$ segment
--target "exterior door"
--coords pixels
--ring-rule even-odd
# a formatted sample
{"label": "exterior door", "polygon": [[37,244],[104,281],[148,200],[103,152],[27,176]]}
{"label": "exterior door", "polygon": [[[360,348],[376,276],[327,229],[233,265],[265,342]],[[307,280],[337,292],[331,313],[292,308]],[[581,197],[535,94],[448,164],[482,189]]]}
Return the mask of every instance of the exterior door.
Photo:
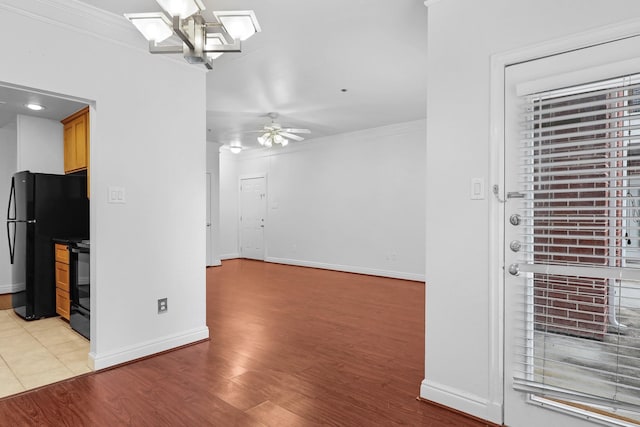
{"label": "exterior door", "polygon": [[266,179],[263,175],[259,177],[240,178],[240,252],[242,257],[251,259],[264,260],[264,238],[266,207]]}
{"label": "exterior door", "polygon": [[[640,284],[638,272],[625,267],[630,264],[623,248],[632,241],[638,244],[638,227],[630,231],[626,195],[640,189],[627,174],[638,174],[631,144],[638,144],[634,123],[628,116],[634,113],[635,89],[614,89],[613,79],[640,73],[640,40],[635,37],[505,67],[505,127],[504,280],[505,361],[504,366],[504,424],[510,426],[583,426],[592,424],[625,425],[625,418],[637,419],[640,400],[633,375],[616,368],[622,365],[624,332],[616,317],[620,312],[619,289],[626,283]],[[609,371],[608,359],[615,359],[616,372]],[[636,341],[625,349],[640,352]],[[635,369],[629,358],[625,368]],[[626,232],[634,232],[636,237],[631,239]],[[620,101],[609,102],[611,95]],[[598,385],[590,388],[594,378]],[[592,120],[587,127],[584,120]]]}

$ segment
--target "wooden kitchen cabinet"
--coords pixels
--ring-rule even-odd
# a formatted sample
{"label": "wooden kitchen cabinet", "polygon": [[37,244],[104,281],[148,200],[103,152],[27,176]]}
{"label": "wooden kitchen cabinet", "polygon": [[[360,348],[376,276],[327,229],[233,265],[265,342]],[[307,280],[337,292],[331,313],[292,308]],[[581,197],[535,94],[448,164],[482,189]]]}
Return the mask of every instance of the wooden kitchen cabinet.
{"label": "wooden kitchen cabinet", "polygon": [[56,312],[64,319],[69,320],[70,316],[70,285],[69,262],[69,250],[68,245],[57,243],[55,245],[55,272],[56,294]]}
{"label": "wooden kitchen cabinet", "polygon": [[70,173],[88,169],[89,137],[89,106],[62,120],[61,122],[64,126],[64,169],[65,173]]}

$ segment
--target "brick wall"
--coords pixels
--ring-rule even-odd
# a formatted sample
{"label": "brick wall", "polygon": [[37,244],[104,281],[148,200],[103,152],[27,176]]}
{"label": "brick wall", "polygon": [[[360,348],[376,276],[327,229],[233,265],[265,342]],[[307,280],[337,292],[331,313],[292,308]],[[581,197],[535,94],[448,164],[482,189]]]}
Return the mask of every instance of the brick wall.
{"label": "brick wall", "polygon": [[[611,191],[608,182],[601,180],[611,176],[611,154],[575,154],[575,147],[563,147],[559,145],[577,141],[575,137],[563,137],[564,133],[579,131],[603,131],[586,136],[579,137],[581,142],[588,144],[590,149],[609,148],[612,143],[600,143],[596,141],[612,136],[606,125],[593,126],[582,122],[609,117],[602,106],[591,107],[593,115],[585,118],[564,120],[562,116],[589,111],[584,108],[545,115],[553,120],[547,126],[576,125],[567,129],[545,132],[543,128],[538,129],[549,138],[538,143],[535,150],[540,154],[554,154],[551,165],[547,165],[541,170],[547,174],[535,180],[534,189],[549,191],[535,194],[534,203],[536,210],[533,225],[536,236],[534,240],[535,262],[545,264],[604,266],[609,265],[610,243],[612,236],[608,230],[610,206],[606,199]],[[534,279],[535,321],[536,329],[602,340],[606,331],[608,287],[606,279],[586,277],[535,274]],[[562,165],[570,159],[591,161],[588,169],[583,165]],[[557,102],[550,107],[570,105],[566,102]],[[582,183],[567,182],[580,178]],[[594,97],[590,100],[603,99]]]}

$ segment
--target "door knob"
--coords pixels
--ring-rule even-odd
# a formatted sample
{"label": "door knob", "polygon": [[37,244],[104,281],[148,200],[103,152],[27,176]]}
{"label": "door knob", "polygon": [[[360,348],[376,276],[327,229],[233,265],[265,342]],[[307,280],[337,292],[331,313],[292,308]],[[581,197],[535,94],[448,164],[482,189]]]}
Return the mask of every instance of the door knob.
{"label": "door knob", "polygon": [[514,263],[515,264],[511,264],[508,269],[509,273],[514,276],[518,276],[519,274],[519,265]]}

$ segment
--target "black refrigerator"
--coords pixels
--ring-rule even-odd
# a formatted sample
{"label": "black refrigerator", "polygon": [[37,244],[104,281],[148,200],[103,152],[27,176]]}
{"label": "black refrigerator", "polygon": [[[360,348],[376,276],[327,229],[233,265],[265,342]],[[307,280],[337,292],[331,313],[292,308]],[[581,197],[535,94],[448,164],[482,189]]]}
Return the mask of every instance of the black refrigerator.
{"label": "black refrigerator", "polygon": [[25,320],[32,320],[56,315],[55,292],[55,266],[53,238],[72,238],[87,239],[89,235],[89,204],[86,191],[86,176],[42,174],[24,171],[16,173],[12,178],[9,202],[7,212],[7,232],[14,285],[19,289],[12,294],[12,303],[14,311]]}

